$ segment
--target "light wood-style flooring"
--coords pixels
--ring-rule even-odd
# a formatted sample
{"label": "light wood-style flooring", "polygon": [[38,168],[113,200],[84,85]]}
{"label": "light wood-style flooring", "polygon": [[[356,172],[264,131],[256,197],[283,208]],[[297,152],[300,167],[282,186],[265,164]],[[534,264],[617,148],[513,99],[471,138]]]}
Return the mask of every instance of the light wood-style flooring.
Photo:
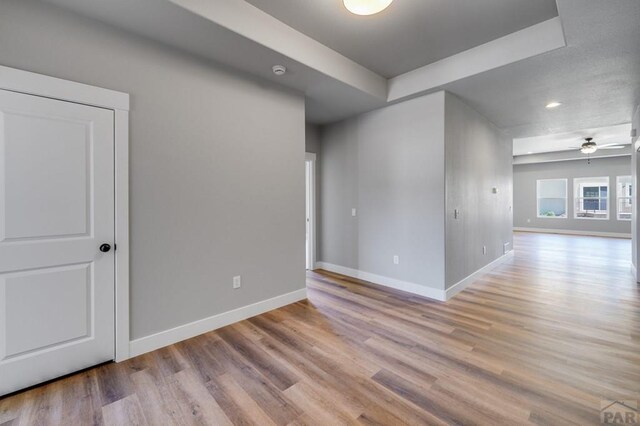
{"label": "light wood-style flooring", "polygon": [[515,256],[446,303],[432,301],[325,272],[308,273],[309,299],[119,364],[106,364],[0,400],[0,425],[81,425],[88,424],[131,425],[216,425],[463,424],[506,425],[541,424],[599,424],[601,400],[640,400],[640,292],[630,273],[630,244],[629,240],[522,233],[514,237]]}

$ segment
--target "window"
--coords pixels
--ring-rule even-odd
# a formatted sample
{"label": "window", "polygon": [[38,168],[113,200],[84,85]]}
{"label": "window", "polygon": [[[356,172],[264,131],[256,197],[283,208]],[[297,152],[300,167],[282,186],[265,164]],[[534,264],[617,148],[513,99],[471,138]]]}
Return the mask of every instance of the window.
{"label": "window", "polygon": [[567,179],[545,179],[537,181],[537,217],[542,218],[567,218]]}
{"label": "window", "polygon": [[616,194],[617,198],[617,220],[631,220],[632,210],[632,180],[631,176],[617,176],[617,190]]}
{"label": "window", "polygon": [[609,219],[609,204],[608,200],[609,188],[609,177],[596,177],[594,178],[578,178],[574,179],[575,202],[575,218],[582,219]]}

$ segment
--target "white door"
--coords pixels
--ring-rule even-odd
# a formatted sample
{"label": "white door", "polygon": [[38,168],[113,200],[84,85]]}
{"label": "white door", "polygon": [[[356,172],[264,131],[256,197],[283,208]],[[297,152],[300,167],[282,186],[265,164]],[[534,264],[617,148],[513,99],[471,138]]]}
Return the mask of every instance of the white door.
{"label": "white door", "polygon": [[311,161],[305,161],[305,205],[306,227],[306,243],[305,247],[306,253],[305,257],[306,261],[306,269],[309,270],[311,269],[311,235],[310,198],[310,177]]}
{"label": "white door", "polygon": [[114,247],[107,251],[105,244],[114,246],[114,111],[39,97],[0,90],[0,395],[4,394],[106,361],[114,359]]}
{"label": "white door", "polygon": [[315,154],[311,153],[305,153],[305,172],[306,214],[306,269],[311,270],[315,269],[315,184]]}

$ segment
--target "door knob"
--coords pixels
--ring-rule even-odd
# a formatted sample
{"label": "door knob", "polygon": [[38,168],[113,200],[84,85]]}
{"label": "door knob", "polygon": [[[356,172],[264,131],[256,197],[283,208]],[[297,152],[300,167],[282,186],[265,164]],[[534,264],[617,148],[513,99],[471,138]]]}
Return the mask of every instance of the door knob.
{"label": "door knob", "polygon": [[111,248],[110,244],[105,243],[101,245],[100,244],[99,250],[104,253],[110,252]]}

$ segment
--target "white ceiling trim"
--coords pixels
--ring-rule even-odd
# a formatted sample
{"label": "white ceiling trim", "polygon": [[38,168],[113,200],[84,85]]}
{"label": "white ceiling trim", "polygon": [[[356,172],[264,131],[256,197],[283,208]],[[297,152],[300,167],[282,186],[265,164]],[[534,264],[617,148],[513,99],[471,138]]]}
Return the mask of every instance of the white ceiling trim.
{"label": "white ceiling trim", "polygon": [[519,61],[566,46],[566,42],[560,17],[556,17],[516,32],[444,59],[393,78],[389,80],[389,87],[388,101],[390,102],[431,90],[452,82]]}
{"label": "white ceiling trim", "polygon": [[622,124],[597,128],[584,129],[576,131],[513,139],[513,152],[515,156],[519,155],[536,154],[551,152],[568,151],[572,146],[577,153],[581,145],[587,137],[592,137],[599,146],[607,144],[614,144],[625,145],[631,143],[631,123]]}
{"label": "white ceiling trim", "polygon": [[[528,155],[513,156],[513,165],[517,165],[541,163],[564,161],[582,160],[587,161],[587,155],[581,153],[577,150],[571,150],[573,151],[551,152]],[[632,155],[633,149],[631,145],[629,145],[622,149],[611,151],[606,151],[600,150],[588,156],[592,159],[597,158],[623,157]]]}
{"label": "white ceiling trim", "polygon": [[393,78],[387,79],[370,70],[293,28],[244,0],[169,0],[175,4],[216,24],[341,82],[379,99],[391,102],[432,90],[452,82],[566,46],[566,42],[560,17],[556,17],[460,53]]}
{"label": "white ceiling trim", "polygon": [[243,0],[169,0],[173,3],[253,41],[326,75],[380,99],[387,99],[387,79],[360,65],[348,58],[294,29],[252,5]]}

